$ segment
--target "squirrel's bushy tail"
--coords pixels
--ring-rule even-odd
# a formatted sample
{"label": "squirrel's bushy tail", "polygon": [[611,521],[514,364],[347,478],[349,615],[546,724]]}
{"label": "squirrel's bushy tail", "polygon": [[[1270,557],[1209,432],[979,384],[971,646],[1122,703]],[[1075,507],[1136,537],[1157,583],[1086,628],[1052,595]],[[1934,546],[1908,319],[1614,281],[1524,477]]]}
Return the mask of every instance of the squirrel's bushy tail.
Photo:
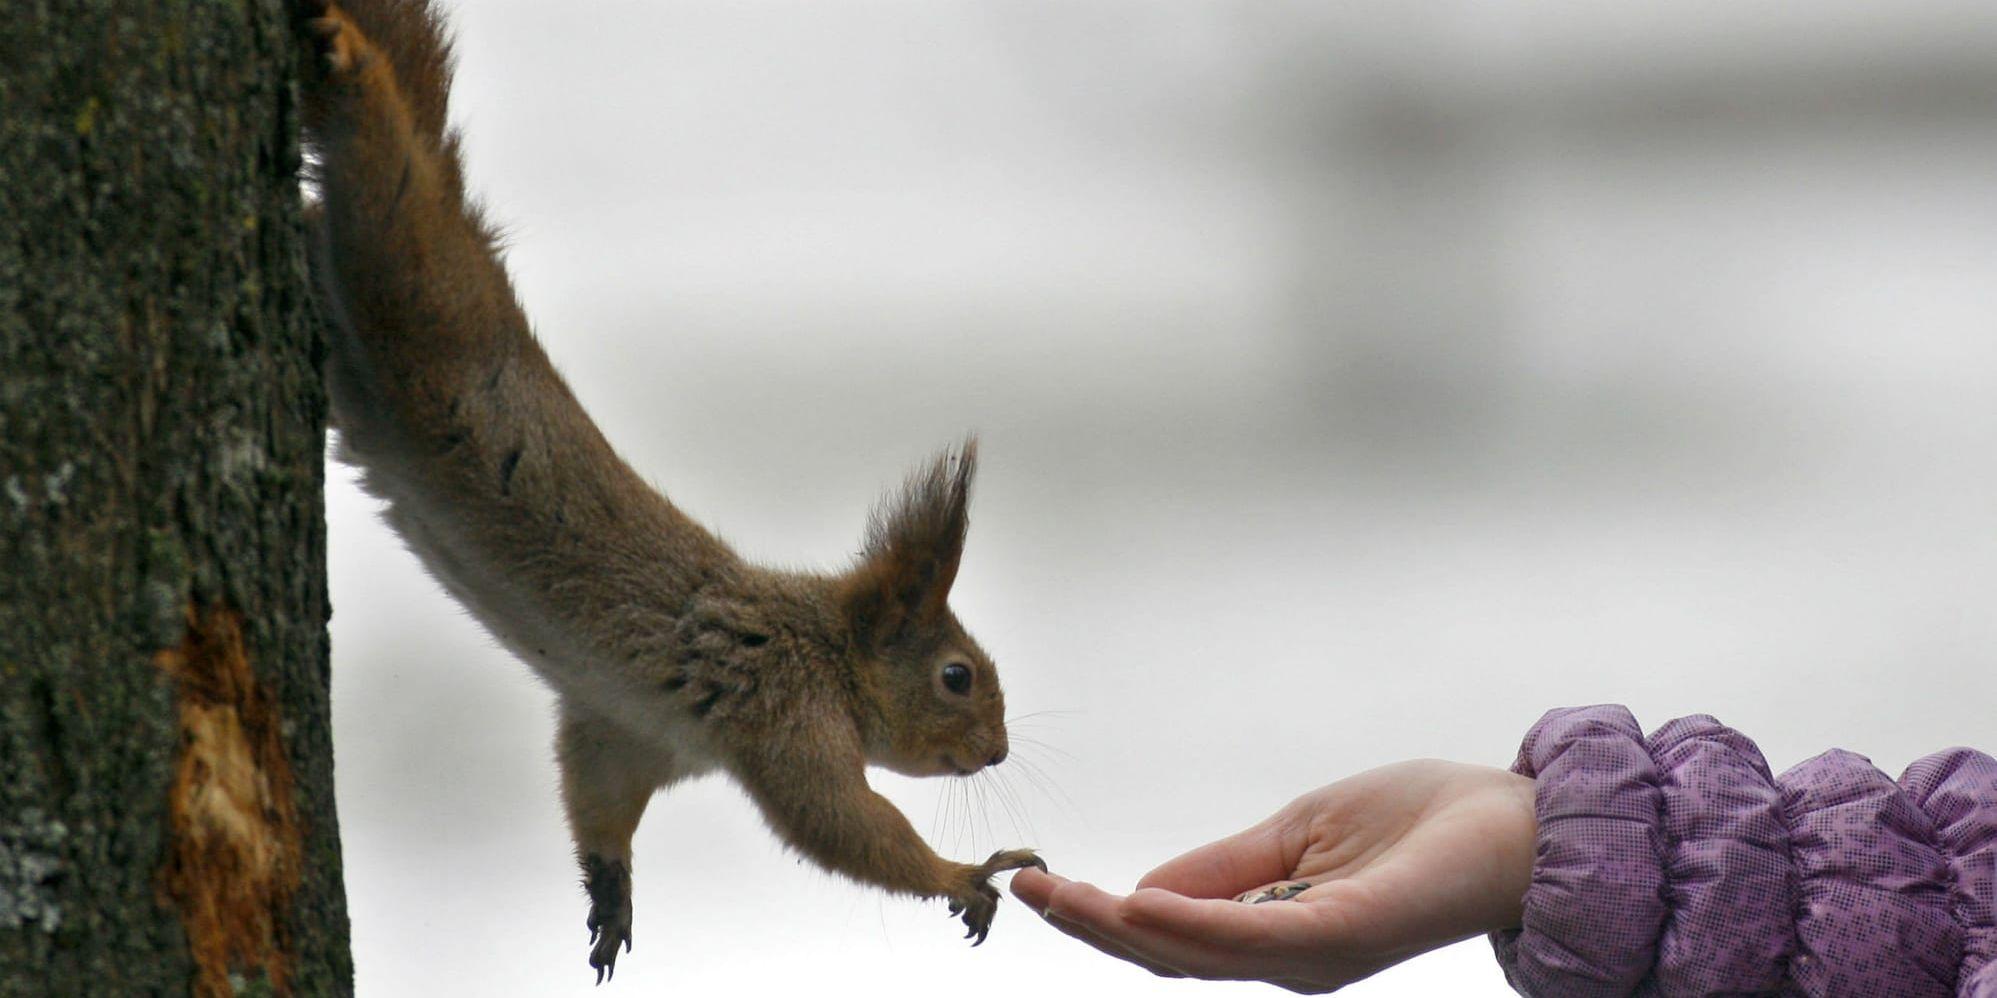
{"label": "squirrel's bushy tail", "polygon": [[[446,112],[452,64],[447,33],[431,0],[298,0],[319,13],[306,27],[318,43],[321,65],[304,79],[305,120],[321,158],[319,207],[312,217],[312,265],[330,318],[327,381],[345,458],[366,468],[366,487],[391,501],[391,518],[439,576],[462,579],[503,566],[547,589],[589,571],[582,561],[557,570],[546,552],[561,544],[601,563],[610,555],[577,543],[595,514],[622,525],[604,532],[620,540],[640,522],[669,545],[712,547],[716,543],[652,490],[618,458],[547,359],[517,301],[491,228],[463,189],[462,170]],[[513,554],[538,552],[524,567]]]}

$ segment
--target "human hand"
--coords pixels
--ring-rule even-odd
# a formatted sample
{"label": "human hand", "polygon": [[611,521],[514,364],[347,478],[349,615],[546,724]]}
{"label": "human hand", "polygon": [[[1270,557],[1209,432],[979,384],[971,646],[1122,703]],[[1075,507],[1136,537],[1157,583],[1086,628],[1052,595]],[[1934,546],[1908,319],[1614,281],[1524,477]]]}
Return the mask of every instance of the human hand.
{"label": "human hand", "polygon": [[[1300,993],[1326,993],[1436,947],[1477,934],[1517,926],[1534,863],[1534,782],[1504,770],[1421,759],[1382,767],[1310,792],[1254,827],[1179,856],[1147,874],[1127,897],[1028,868],[1013,876],[1011,892],[1061,931],[1162,976],[1226,980],[1263,980]],[[1291,899],[1246,904],[1238,898],[1302,882],[1311,886]]]}

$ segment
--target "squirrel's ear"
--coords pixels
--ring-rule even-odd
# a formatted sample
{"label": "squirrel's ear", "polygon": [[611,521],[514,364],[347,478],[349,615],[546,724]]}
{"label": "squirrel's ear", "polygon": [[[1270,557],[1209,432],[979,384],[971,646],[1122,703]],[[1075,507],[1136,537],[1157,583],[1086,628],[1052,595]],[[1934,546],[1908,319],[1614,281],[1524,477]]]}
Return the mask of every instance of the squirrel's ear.
{"label": "squirrel's ear", "polygon": [[876,646],[892,641],[910,628],[929,622],[945,609],[949,592],[956,576],[968,527],[968,498],[976,462],[976,440],[968,439],[959,451],[940,454],[926,469],[911,476],[897,493],[890,496],[873,512],[860,562],[845,580],[845,608],[862,642]]}

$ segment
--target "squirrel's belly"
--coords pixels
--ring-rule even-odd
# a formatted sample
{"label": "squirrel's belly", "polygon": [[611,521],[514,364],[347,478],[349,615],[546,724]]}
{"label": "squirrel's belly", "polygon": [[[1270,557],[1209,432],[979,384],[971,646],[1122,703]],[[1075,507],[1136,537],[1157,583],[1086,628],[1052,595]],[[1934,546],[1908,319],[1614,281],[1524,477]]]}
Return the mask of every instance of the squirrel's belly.
{"label": "squirrel's belly", "polygon": [[645,685],[620,662],[598,661],[599,655],[570,636],[566,627],[547,617],[539,602],[513,585],[504,571],[469,561],[465,555],[476,557],[474,548],[448,533],[450,520],[430,513],[419,496],[397,494],[379,474],[370,474],[372,490],[388,500],[386,518],[441,586],[506,648],[567,701],[578,702],[648,740],[659,743],[689,764],[704,769],[716,764],[708,750],[706,727],[681,701]]}

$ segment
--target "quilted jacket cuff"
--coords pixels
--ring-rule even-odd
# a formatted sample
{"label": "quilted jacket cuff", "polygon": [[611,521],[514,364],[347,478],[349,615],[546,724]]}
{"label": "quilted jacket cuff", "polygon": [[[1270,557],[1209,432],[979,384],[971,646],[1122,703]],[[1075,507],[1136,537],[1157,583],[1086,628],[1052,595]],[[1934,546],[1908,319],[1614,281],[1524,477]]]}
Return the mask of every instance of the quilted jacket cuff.
{"label": "quilted jacket cuff", "polygon": [[1933,822],[1933,841],[1948,867],[1949,905],[1963,935],[1959,993],[1964,998],[1997,998],[1997,898],[1997,758],[1960,747],[1925,757],[1908,768],[1899,782],[1904,792]]}
{"label": "quilted jacket cuff", "polygon": [[1670,998],[1724,994],[1774,994],[1784,985],[1786,964],[1795,948],[1795,894],[1787,824],[1780,792],[1757,745],[1746,736],[1703,714],[1670,721],[1650,738],[1651,752],[1662,770],[1664,897],[1669,908],[1651,981],[1653,993]]}
{"label": "quilted jacket cuff", "polygon": [[1492,941],[1512,987],[1531,996],[1687,996],[1712,994],[1887,995],[1911,998],[1997,998],[1997,759],[1963,748],[1922,758],[1896,783],[1860,756],[1834,749],[1773,778],[1752,740],[1704,715],[1677,719],[1645,739],[1629,711],[1617,705],[1551,710],[1529,732],[1513,769],[1536,780],[1536,862],[1519,929],[1493,934]]}
{"label": "quilted jacket cuff", "polygon": [[1511,985],[1528,995],[1621,996],[1630,994],[1652,966],[1665,909],[1661,895],[1659,774],[1633,716],[1622,706],[1599,706],[1549,711],[1529,732],[1513,770],[1536,780],[1537,829],[1535,871],[1526,895],[1522,928],[1493,935],[1493,942]]}

